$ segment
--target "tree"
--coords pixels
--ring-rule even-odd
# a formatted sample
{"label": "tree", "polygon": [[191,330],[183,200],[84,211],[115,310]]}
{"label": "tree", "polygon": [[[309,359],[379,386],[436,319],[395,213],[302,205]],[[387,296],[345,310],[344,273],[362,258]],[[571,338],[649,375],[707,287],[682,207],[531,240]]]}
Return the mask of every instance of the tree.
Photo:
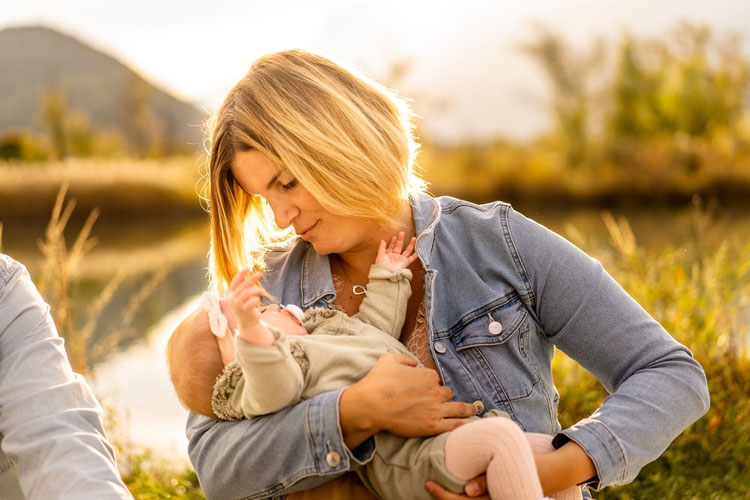
{"label": "tree", "polygon": [[589,140],[589,129],[591,125],[590,107],[593,91],[591,87],[591,78],[595,70],[600,66],[603,54],[603,45],[596,41],[586,53],[577,52],[559,35],[542,26],[537,26],[537,35],[535,40],[522,45],[521,49],[535,60],[543,69],[552,88],[551,104],[557,135],[560,140],[568,165],[575,167],[582,165],[586,159]]}

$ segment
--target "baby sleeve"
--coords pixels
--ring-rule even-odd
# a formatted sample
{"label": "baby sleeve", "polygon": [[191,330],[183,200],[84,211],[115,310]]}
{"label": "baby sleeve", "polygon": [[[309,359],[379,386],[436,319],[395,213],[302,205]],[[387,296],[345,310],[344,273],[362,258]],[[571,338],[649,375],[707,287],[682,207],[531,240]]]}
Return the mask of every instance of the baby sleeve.
{"label": "baby sleeve", "polygon": [[273,413],[300,401],[304,385],[304,377],[300,367],[291,354],[288,336],[272,328],[277,340],[270,346],[253,345],[236,338],[236,361],[227,365],[223,374],[215,384],[212,400],[212,407],[218,417],[225,420],[238,420]]}
{"label": "baby sleeve", "polygon": [[403,269],[396,272],[391,272],[382,266],[372,264],[368,277],[367,294],[360,306],[359,312],[353,317],[382,331],[394,338],[398,339],[405,319],[407,305],[411,294],[411,286],[412,272],[408,269]]}

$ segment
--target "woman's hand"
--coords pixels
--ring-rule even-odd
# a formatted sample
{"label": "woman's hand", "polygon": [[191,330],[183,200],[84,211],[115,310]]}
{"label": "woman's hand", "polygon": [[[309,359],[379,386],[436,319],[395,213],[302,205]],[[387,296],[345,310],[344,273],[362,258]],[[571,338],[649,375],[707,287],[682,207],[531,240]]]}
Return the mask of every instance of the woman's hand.
{"label": "woman's hand", "polygon": [[452,390],[441,385],[437,372],[431,369],[418,367],[415,360],[403,354],[389,353],[380,358],[367,375],[344,391],[339,401],[340,423],[346,444],[350,449],[355,447],[377,432],[386,431],[396,435],[407,437],[429,436],[452,430],[466,422],[460,418],[475,415],[476,409],[471,403],[451,402]]}
{"label": "woman's hand", "polygon": [[467,495],[462,495],[456,494],[445,489],[440,485],[433,481],[427,481],[426,486],[432,497],[438,500],[461,500],[459,499],[489,500],[490,497],[486,494],[487,490],[486,475],[482,475],[469,481],[465,487],[464,491]]}

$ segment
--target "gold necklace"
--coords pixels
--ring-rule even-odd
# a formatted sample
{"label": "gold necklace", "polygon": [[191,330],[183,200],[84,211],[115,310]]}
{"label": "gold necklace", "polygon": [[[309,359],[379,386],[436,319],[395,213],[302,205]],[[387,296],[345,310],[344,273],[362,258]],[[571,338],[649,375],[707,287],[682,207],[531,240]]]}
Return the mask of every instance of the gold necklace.
{"label": "gold necklace", "polygon": [[337,255],[339,265],[345,277],[350,283],[352,286],[352,293],[356,296],[362,295],[366,295],[367,292],[366,287],[360,284],[355,284],[346,271],[344,263],[340,256]]}

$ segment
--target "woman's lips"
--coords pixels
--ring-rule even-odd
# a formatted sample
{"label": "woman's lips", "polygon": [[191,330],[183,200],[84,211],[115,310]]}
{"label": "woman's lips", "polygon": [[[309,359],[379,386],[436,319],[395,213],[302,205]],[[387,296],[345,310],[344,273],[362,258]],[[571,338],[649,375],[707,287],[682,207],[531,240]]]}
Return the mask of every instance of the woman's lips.
{"label": "woman's lips", "polygon": [[299,233],[300,237],[301,237],[306,240],[310,234],[312,230],[316,227],[319,221],[316,221],[313,225],[309,226]]}

